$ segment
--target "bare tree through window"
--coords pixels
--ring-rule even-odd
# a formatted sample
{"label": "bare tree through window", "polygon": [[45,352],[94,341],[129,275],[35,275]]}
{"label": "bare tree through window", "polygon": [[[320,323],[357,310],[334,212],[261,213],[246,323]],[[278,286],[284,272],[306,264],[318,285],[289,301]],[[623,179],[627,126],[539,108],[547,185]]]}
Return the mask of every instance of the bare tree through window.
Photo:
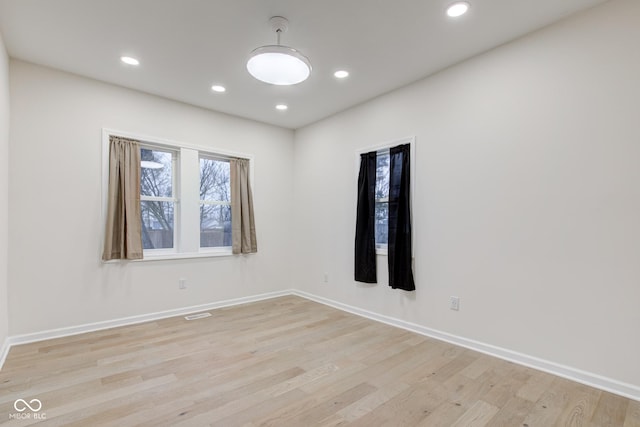
{"label": "bare tree through window", "polygon": [[230,171],[230,164],[228,160],[205,157],[200,157],[200,247],[216,247],[231,246],[231,216]]}
{"label": "bare tree through window", "polygon": [[173,153],[154,149],[141,148],[141,205],[143,249],[159,249],[174,248],[174,210]]}
{"label": "bare tree through window", "polygon": [[389,209],[388,205],[389,191],[390,156],[388,150],[378,152],[376,156],[376,175],[375,198],[375,237],[376,245],[387,245],[388,241],[388,213]]}

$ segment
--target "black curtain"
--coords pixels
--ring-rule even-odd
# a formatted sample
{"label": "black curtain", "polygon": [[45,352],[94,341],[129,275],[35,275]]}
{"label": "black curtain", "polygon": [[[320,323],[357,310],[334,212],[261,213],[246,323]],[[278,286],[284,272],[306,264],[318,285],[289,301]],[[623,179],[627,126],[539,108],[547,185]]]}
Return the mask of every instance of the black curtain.
{"label": "black curtain", "polygon": [[390,148],[389,212],[388,223],[388,255],[389,287],[410,291],[416,290],[412,270],[412,248],[410,202],[410,144],[405,144]]}
{"label": "black curtain", "polygon": [[376,270],[375,225],[374,221],[375,215],[375,194],[376,172],[376,151],[372,152],[361,154],[360,165],[360,169],[358,179],[358,191],[357,212],[355,246],[355,280],[360,282],[371,283],[377,283]]}

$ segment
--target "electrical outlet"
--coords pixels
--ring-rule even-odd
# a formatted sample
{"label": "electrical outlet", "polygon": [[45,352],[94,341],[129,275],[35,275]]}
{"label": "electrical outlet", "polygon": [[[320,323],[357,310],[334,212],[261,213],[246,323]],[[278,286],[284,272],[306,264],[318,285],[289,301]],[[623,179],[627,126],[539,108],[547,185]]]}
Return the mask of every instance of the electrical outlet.
{"label": "electrical outlet", "polygon": [[187,280],[183,278],[180,278],[178,282],[179,288],[180,289],[186,289],[187,287]]}
{"label": "electrical outlet", "polygon": [[460,303],[460,298],[456,296],[451,296],[450,299],[450,309],[452,310],[459,311]]}

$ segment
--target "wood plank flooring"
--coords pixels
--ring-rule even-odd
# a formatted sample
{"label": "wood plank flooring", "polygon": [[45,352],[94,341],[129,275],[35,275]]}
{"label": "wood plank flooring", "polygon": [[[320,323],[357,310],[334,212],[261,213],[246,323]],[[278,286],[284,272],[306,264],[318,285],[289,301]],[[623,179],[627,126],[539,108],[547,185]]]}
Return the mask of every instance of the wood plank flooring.
{"label": "wood plank flooring", "polygon": [[[191,321],[179,317],[14,347],[0,373],[0,424],[62,426],[303,426],[464,426],[607,426],[640,427],[640,403],[485,355],[336,310],[313,302],[293,296],[211,311],[212,317]],[[21,413],[25,419],[16,419],[15,399],[39,399],[43,405],[36,420],[28,409]]]}

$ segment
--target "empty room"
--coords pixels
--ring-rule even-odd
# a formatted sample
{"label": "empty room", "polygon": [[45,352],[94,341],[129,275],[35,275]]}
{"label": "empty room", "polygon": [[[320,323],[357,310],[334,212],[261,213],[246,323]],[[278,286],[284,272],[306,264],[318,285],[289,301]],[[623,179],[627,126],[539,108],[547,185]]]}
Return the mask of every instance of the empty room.
{"label": "empty room", "polygon": [[0,425],[101,426],[515,426],[640,426],[640,0],[346,0],[0,0]]}

